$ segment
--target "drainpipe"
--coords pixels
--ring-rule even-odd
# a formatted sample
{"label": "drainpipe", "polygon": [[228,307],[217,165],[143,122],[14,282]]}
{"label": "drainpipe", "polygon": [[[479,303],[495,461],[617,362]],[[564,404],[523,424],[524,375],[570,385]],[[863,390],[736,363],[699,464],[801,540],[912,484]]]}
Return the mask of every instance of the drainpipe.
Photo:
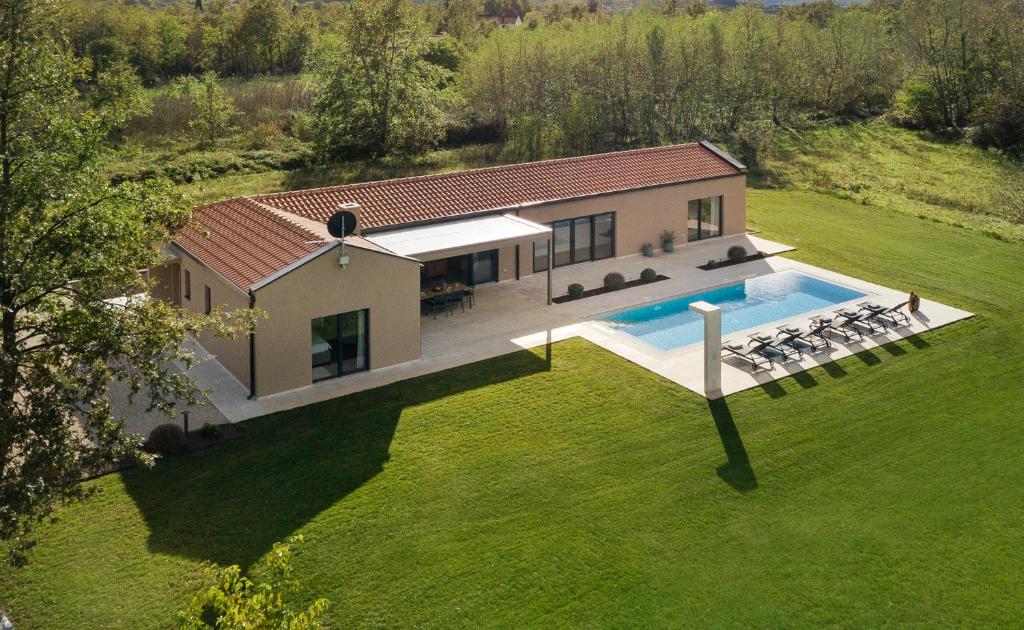
{"label": "drainpipe", "polygon": [[547,244],[547,256],[548,260],[547,271],[547,304],[552,305],[552,279],[553,257],[553,251],[552,238],[549,237]]}
{"label": "drainpipe", "polygon": [[[255,354],[256,350],[255,341],[255,329],[249,333],[249,363],[250,379],[249,388],[250,392],[247,398],[252,400],[256,395],[256,359]],[[249,293],[249,306],[250,310],[254,309],[256,298],[254,291],[250,288]]]}

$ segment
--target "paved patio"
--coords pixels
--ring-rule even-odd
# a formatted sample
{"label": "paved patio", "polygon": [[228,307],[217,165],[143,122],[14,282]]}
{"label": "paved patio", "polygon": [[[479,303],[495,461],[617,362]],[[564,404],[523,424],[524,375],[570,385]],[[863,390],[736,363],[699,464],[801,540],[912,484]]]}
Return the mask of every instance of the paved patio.
{"label": "paved patio", "polygon": [[[610,329],[594,319],[603,314],[735,282],[774,271],[794,269],[868,292],[871,300],[891,305],[906,298],[903,293],[777,256],[710,271],[696,269],[711,258],[724,258],[727,248],[739,243],[752,253],[760,250],[772,255],[794,249],[753,235],[739,235],[681,246],[674,253],[645,257],[638,255],[559,268],[553,271],[553,296],[564,295],[568,284],[579,281],[587,289],[600,287],[605,273],[619,270],[631,281],[647,266],[671,279],[560,304],[546,305],[546,274],[534,274],[524,279],[477,287],[476,306],[450,316],[424,317],[421,321],[421,360],[360,373],[249,401],[245,388],[213,360],[201,363],[191,371],[201,388],[211,390],[210,400],[228,421],[235,422],[336,397],[579,335],[702,395],[702,344],[662,353],[627,334]],[[972,315],[966,312],[924,299],[912,325],[857,344],[837,346],[831,353],[817,355],[754,375],[744,366],[723,362],[723,395],[741,391],[903,337],[917,334]],[[744,338],[743,331],[725,338]],[[774,331],[773,323],[758,328]]]}

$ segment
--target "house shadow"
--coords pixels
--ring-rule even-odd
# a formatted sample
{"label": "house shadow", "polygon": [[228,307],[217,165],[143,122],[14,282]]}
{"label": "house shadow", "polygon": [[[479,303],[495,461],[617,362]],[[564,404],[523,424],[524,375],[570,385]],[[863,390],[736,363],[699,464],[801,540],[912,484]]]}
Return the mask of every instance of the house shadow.
{"label": "house shadow", "polygon": [[124,484],[149,528],[148,546],[152,552],[213,562],[223,565],[238,564],[244,571],[269,551],[275,542],[284,540],[312,519],[375,477],[388,461],[391,444],[404,409],[463,392],[550,370],[550,345],[542,351],[522,351],[240,423],[242,438],[199,452],[167,458],[151,469],[136,468],[120,473]]}
{"label": "house shadow", "polygon": [[724,481],[740,492],[745,493],[757,488],[758,484],[745,447],[725,398],[721,398],[707,401],[717,431],[727,458],[727,462],[716,469],[717,475]]}

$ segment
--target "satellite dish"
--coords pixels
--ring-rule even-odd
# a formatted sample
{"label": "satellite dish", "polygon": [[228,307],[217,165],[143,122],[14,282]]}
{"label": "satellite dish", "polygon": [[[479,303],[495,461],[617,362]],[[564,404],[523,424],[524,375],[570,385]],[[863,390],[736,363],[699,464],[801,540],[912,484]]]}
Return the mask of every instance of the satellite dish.
{"label": "satellite dish", "polygon": [[353,233],[357,225],[357,219],[355,214],[346,210],[342,210],[333,214],[329,219],[327,223],[327,229],[330,235],[340,239]]}

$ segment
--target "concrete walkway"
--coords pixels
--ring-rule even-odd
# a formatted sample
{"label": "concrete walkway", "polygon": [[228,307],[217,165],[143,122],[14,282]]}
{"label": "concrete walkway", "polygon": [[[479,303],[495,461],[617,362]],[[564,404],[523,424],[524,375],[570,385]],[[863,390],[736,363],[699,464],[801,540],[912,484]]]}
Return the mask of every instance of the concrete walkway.
{"label": "concrete walkway", "polygon": [[[869,291],[872,300],[887,304],[905,296],[898,292],[787,259],[774,257],[708,271],[696,268],[710,259],[724,259],[728,247],[739,244],[752,253],[759,251],[774,255],[794,248],[746,234],[680,246],[674,253],[645,257],[638,255],[562,267],[553,271],[553,295],[564,295],[569,284],[577,281],[588,289],[600,287],[605,274],[616,270],[632,281],[647,266],[671,279],[556,305],[546,305],[546,274],[535,274],[521,279],[477,287],[476,306],[451,316],[423,317],[421,332],[421,359],[319,383],[288,392],[247,400],[245,388],[213,360],[201,364],[191,372],[202,389],[211,389],[210,400],[228,421],[234,422],[329,399],[580,335],[689,389],[701,393],[701,344],[662,354],[625,333],[615,331],[594,319],[610,312],[728,284],[779,270],[797,268],[818,277]],[[723,386],[726,394],[761,384],[858,351],[856,347],[840,347],[827,357],[819,356],[754,376],[743,367],[723,365]],[[925,300],[915,325],[898,334],[915,334],[971,315],[965,312]],[[880,339],[864,342],[864,349],[886,341]],[[774,331],[773,324],[759,327]]]}

